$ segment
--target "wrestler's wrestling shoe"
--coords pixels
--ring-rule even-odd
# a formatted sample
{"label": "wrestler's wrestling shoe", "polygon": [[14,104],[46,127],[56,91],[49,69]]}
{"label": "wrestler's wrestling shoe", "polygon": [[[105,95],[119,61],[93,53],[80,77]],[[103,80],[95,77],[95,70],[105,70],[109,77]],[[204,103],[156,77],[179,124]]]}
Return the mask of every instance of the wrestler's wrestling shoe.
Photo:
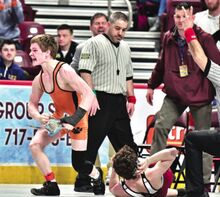
{"label": "wrestler's wrestling shoe", "polygon": [[101,169],[102,168],[96,167],[99,172],[99,177],[96,179],[92,179],[93,185],[93,191],[95,195],[104,195],[105,193],[105,185],[103,179],[103,173]]}
{"label": "wrestler's wrestling shoe", "polygon": [[60,195],[60,190],[56,182],[52,182],[48,181],[44,183],[42,188],[38,189],[34,188],[31,189],[31,193],[34,195],[39,196],[56,196]]}

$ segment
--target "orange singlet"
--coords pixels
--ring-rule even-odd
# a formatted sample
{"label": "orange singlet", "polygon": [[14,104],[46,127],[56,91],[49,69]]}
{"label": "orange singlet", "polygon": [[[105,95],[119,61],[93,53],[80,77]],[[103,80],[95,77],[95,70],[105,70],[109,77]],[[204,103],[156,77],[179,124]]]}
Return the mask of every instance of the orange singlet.
{"label": "orange singlet", "polygon": [[[54,114],[53,112],[53,117],[57,119],[58,119],[62,118],[65,114],[69,115],[73,115],[75,113],[76,109],[81,101],[81,95],[76,92],[77,91],[72,91],[64,90],[60,88],[57,82],[57,74],[59,70],[64,63],[63,62],[59,62],[56,66],[53,72],[53,89],[51,92],[47,92],[45,88],[43,83],[42,76],[43,70],[41,73],[40,80],[42,89],[51,96],[52,99],[54,104],[55,110]],[[76,125],[72,131],[70,132],[65,129],[61,131],[63,135],[67,133],[69,134],[71,139],[84,140],[88,139],[87,138],[88,130],[88,114],[86,114]]]}

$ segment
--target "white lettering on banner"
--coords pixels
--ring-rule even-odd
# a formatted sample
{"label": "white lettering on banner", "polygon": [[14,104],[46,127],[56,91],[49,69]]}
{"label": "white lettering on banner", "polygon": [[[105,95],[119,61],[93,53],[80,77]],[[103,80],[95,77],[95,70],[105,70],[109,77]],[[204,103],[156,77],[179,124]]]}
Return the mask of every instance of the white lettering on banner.
{"label": "white lettering on banner", "polygon": [[181,127],[173,127],[171,131],[169,132],[167,142],[168,145],[179,146],[183,145],[184,138],[186,131],[186,129]]}
{"label": "white lettering on banner", "polygon": [[184,129],[180,127],[174,127],[169,133],[168,138],[170,141],[175,140],[179,141],[179,140],[183,139],[182,138],[185,134],[185,129]]}

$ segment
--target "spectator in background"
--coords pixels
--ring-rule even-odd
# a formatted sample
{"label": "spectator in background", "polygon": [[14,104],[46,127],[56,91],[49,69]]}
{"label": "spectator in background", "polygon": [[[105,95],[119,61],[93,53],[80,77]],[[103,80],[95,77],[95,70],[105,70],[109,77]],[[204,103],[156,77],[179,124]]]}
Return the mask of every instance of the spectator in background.
{"label": "spectator in background", "polygon": [[220,50],[220,0],[205,0],[205,3],[208,9],[204,11],[200,12],[198,12],[195,14],[195,18],[194,23],[199,26],[205,31],[213,35],[214,38],[217,43],[217,46]]}
{"label": "spectator in background", "polygon": [[[140,30],[138,31],[148,30],[150,25],[150,31],[159,31],[160,25],[160,17],[166,10],[166,0],[137,0],[135,9],[136,8],[134,12],[134,23],[133,28],[134,26],[134,30]],[[156,18],[155,16],[156,14]]]}
{"label": "spectator in background", "polygon": [[25,80],[29,79],[29,76],[27,72],[23,70],[22,69],[20,66],[14,63],[14,59],[16,55],[16,46],[14,41],[8,40],[3,40],[3,41],[0,47],[1,56],[0,59],[0,79],[11,80]]}
{"label": "spectator in background", "polygon": [[[91,17],[90,22],[90,30],[91,32],[93,37],[99,34],[101,34],[105,33],[108,27],[107,21],[108,23],[108,18],[105,14],[101,13],[96,13]],[[86,42],[82,42],[77,46],[75,54],[70,65],[78,72],[78,68],[80,59],[81,52]]]}
{"label": "spectator in background", "polygon": [[75,53],[76,48],[78,44],[79,43],[74,42],[73,39],[73,31],[72,27],[66,24],[61,24],[57,29],[57,34],[58,38],[57,39],[59,47],[58,52],[56,56],[56,59],[63,62],[70,64],[72,61],[73,57]]}
{"label": "spectator in background", "polygon": [[5,39],[17,41],[16,45],[17,43],[18,45],[18,40],[20,33],[20,31],[18,27],[16,26],[20,23],[24,21],[24,18],[22,6],[20,1],[18,0],[0,0],[0,43]]}
{"label": "spectator in background", "polygon": [[155,21],[152,27],[150,27],[149,31],[151,32],[155,32],[160,31],[160,18],[162,15],[166,10],[166,6],[167,0],[159,0],[159,8],[157,16]]}
{"label": "spectator in background", "polygon": [[[98,12],[93,15],[90,20],[90,30],[92,34],[93,37],[99,34],[102,34],[106,32],[108,27],[108,18],[104,13],[100,13]],[[91,178],[82,174],[79,174],[76,179],[74,190],[74,191],[81,192],[92,192],[93,190],[93,188],[91,184]],[[86,42],[81,42],[76,48],[75,54],[72,61],[71,65],[78,73],[78,69],[80,58],[81,52]],[[114,153],[114,150],[111,144],[109,146],[109,159],[111,158]],[[101,166],[99,155],[97,155],[96,162],[95,161],[96,166]],[[109,172],[111,171],[111,165],[109,162],[108,165]],[[109,173],[108,173],[107,178],[107,182],[109,177],[108,178]],[[72,156],[74,157],[73,153]]]}
{"label": "spectator in background", "polygon": [[[155,130],[151,149],[151,153],[153,154],[165,148],[166,149],[168,133],[176,121],[188,106],[195,122],[195,130],[209,129],[211,124],[211,112],[212,108],[211,103],[214,98],[215,92],[211,82],[206,78],[192,58],[188,51],[188,48],[184,34],[183,23],[185,16],[183,6],[188,14],[190,6],[188,3],[181,3],[176,6],[174,17],[175,26],[167,32],[164,36],[161,54],[153,71],[148,83],[149,88],[146,95],[148,103],[152,105],[154,91],[160,84],[164,83],[163,91],[166,93],[161,109],[157,114],[157,118],[155,124]],[[200,28],[195,25],[194,29],[198,38],[208,57],[217,63],[220,63],[219,52],[211,35],[207,34]],[[211,156],[205,155],[203,160],[204,164],[203,166],[204,178],[204,182],[209,190],[211,173],[212,161]]]}

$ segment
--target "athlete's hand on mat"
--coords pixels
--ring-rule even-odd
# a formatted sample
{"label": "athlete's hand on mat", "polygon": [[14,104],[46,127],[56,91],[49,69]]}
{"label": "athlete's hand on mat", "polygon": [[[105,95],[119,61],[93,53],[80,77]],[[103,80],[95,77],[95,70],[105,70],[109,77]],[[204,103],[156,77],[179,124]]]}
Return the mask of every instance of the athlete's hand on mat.
{"label": "athlete's hand on mat", "polygon": [[89,115],[92,116],[96,114],[97,110],[100,110],[99,104],[97,99],[98,98],[94,97],[92,105],[89,112]]}

